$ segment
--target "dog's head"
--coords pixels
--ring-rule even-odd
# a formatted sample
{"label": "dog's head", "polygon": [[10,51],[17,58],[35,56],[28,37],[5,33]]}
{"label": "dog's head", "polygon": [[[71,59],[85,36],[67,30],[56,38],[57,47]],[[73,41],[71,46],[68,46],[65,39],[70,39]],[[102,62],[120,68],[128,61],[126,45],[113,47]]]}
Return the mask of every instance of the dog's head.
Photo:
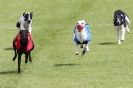
{"label": "dog's head", "polygon": [[77,22],[76,27],[79,33],[80,32],[83,30],[83,29],[86,23],[85,20],[80,20],[78,21]]}
{"label": "dog's head", "polygon": [[121,16],[117,15],[114,17],[114,24],[118,26],[122,25],[123,20]]}
{"label": "dog's head", "polygon": [[25,23],[26,22],[29,24],[32,22],[33,12],[24,12],[23,15]]}

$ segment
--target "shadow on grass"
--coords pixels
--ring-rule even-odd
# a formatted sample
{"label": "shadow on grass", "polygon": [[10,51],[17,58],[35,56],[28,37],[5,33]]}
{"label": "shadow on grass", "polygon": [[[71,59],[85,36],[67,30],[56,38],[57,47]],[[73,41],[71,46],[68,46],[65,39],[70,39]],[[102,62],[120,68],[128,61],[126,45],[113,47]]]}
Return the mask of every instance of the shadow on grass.
{"label": "shadow on grass", "polygon": [[13,50],[13,48],[9,47],[8,48],[4,48],[4,50]]}
{"label": "shadow on grass", "polygon": [[99,45],[116,45],[116,42],[101,42],[103,43],[99,43]]}
{"label": "shadow on grass", "polygon": [[0,75],[5,75],[14,74],[18,74],[16,70],[12,71],[6,71],[0,72]]}
{"label": "shadow on grass", "polygon": [[53,66],[57,67],[70,66],[80,65],[81,64],[69,63],[67,64],[56,64]]}

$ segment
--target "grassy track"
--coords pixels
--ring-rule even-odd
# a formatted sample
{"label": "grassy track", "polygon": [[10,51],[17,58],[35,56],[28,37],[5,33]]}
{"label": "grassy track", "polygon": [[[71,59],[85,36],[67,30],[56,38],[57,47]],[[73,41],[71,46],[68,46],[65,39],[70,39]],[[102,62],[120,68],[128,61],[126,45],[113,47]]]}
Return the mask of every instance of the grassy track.
{"label": "grassy track", "polygon": [[[132,60],[133,54],[133,34],[126,35],[126,41],[124,41],[123,45],[118,46],[116,43],[116,34],[112,22],[113,16],[113,12],[117,9],[122,9],[127,12],[130,18],[131,23],[133,19],[132,6],[133,0],[52,0],[20,0],[22,1],[16,0],[0,0],[0,47],[1,45],[0,52],[0,88],[133,88],[133,58]],[[33,29],[32,34],[35,44],[35,48],[32,53],[33,63],[31,64],[24,64],[24,56],[22,59],[22,66],[21,64],[22,73],[17,75],[17,61],[12,63],[12,58],[15,53],[11,50],[12,46],[12,41],[15,36],[18,32],[15,26],[16,22],[21,14],[26,11],[33,11],[34,15],[33,20]],[[93,38],[90,47],[90,52],[83,57],[79,56],[75,56],[75,51],[74,46],[72,38],[73,29],[75,22],[80,19],[84,19],[89,22],[93,34]],[[132,28],[133,28],[132,23],[130,27],[132,33]]]}

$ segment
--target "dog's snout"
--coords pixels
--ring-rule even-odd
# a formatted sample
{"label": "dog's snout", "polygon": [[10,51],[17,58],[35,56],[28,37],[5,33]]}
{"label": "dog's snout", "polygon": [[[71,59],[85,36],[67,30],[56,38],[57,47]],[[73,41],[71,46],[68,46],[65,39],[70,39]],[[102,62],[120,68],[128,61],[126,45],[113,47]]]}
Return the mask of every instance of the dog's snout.
{"label": "dog's snout", "polygon": [[26,21],[29,23],[32,21],[30,20]]}
{"label": "dog's snout", "polygon": [[79,29],[83,29],[83,26],[82,25],[78,25],[77,28]]}

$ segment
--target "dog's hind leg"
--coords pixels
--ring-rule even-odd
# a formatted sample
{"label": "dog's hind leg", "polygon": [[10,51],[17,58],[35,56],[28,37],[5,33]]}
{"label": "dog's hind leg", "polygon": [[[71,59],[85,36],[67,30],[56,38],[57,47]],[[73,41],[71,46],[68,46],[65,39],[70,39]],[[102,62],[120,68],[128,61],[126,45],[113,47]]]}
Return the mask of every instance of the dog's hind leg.
{"label": "dog's hind leg", "polygon": [[128,17],[126,16],[125,15],[125,19],[128,25],[130,24],[130,21]]}
{"label": "dog's hind leg", "polygon": [[16,50],[14,50],[15,52],[15,54],[13,58],[13,60],[14,62],[17,56]]}
{"label": "dog's hind leg", "polygon": [[17,56],[17,53],[14,41],[13,44],[13,46],[15,54],[13,58],[13,60],[14,62]]}
{"label": "dog's hind leg", "polygon": [[129,34],[130,32],[130,30],[127,24],[126,29],[126,30]]}
{"label": "dog's hind leg", "polygon": [[83,44],[80,44],[80,48],[83,48]]}
{"label": "dog's hind leg", "polygon": [[85,44],[82,54],[84,54],[89,51],[89,47],[88,44]]}
{"label": "dog's hind leg", "polygon": [[84,50],[87,51],[89,51],[89,46],[88,45],[90,44],[85,44],[84,46]]}
{"label": "dog's hind leg", "polygon": [[28,53],[26,53],[25,56],[25,63],[28,63]]}
{"label": "dog's hind leg", "polygon": [[20,67],[21,65],[21,58],[22,54],[20,53],[19,52],[18,59],[18,73],[22,72],[21,71]]}
{"label": "dog's hind leg", "polygon": [[30,52],[29,53],[29,61],[32,62],[32,60]]}
{"label": "dog's hind leg", "polygon": [[130,21],[128,17],[126,16],[125,15],[126,25],[126,30],[129,34],[130,32],[130,30],[128,26],[130,23]]}

